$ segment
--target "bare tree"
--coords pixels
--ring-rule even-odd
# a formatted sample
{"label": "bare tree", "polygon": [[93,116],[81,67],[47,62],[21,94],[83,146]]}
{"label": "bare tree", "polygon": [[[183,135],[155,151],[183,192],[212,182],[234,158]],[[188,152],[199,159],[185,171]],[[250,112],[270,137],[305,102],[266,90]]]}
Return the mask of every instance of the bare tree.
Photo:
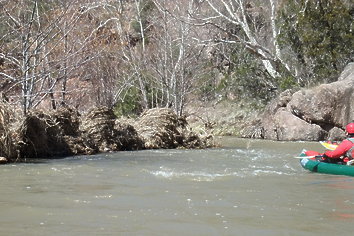
{"label": "bare tree", "polygon": [[185,107],[191,97],[192,93],[200,89],[200,81],[202,76],[207,68],[206,65],[207,58],[205,54],[205,47],[200,45],[196,44],[194,39],[199,37],[200,29],[191,24],[191,16],[188,12],[194,11],[195,1],[189,0],[183,0],[178,2],[174,2],[165,0],[153,0],[158,11],[154,15],[152,20],[154,28],[154,33],[149,40],[155,45],[150,47],[149,56],[149,69],[152,78],[149,82],[152,88],[150,100],[151,106],[168,107],[172,108],[177,114],[182,115]]}
{"label": "bare tree", "polygon": [[[0,53],[0,58],[8,63],[6,67],[14,69],[1,72],[0,76],[11,82],[7,89],[8,93],[15,94],[20,85],[22,93],[20,101],[24,115],[30,109],[37,106],[49,96],[51,101],[52,108],[56,108],[57,104],[66,104],[67,86],[68,79],[85,75],[84,65],[98,57],[105,47],[95,47],[96,42],[102,40],[99,36],[99,32],[111,22],[117,20],[113,17],[100,20],[100,14],[94,15],[108,6],[106,2],[71,1],[45,2],[34,0],[23,3],[19,1],[16,5],[11,5],[11,1],[5,2],[1,14],[6,33],[2,36],[2,41],[11,45]],[[12,45],[8,43],[9,39],[15,41]],[[91,22],[96,16],[96,22]]]}
{"label": "bare tree", "polygon": [[[267,72],[274,78],[279,77],[281,70],[286,70],[293,75],[296,75],[296,71],[283,59],[277,39],[279,33],[275,23],[276,15],[276,1],[272,0],[262,1],[228,0],[206,0],[201,3],[196,11],[191,12],[195,21],[190,23],[204,27],[211,26],[216,28],[223,32],[220,36],[213,38],[205,38],[199,41],[206,44],[218,42],[232,44],[241,44],[260,59]],[[269,18],[264,22],[269,26],[263,27],[264,23],[257,21],[260,14]]]}
{"label": "bare tree", "polygon": [[54,38],[58,36],[53,22],[49,22],[45,25],[41,24],[40,7],[38,1],[28,1],[21,6],[22,2],[16,2],[20,5],[13,5],[10,7],[8,3],[3,9],[4,25],[7,30],[3,38],[4,41],[12,40],[17,46],[13,45],[9,50],[0,55],[4,60],[8,62],[8,67],[13,68],[13,71],[2,72],[2,76],[11,80],[12,85],[9,90],[21,87],[21,104],[24,115],[33,106],[37,97],[41,96],[41,92],[35,88],[43,88],[45,82],[48,77],[49,71],[45,68],[44,64],[48,62],[49,55],[54,48],[47,45]]}

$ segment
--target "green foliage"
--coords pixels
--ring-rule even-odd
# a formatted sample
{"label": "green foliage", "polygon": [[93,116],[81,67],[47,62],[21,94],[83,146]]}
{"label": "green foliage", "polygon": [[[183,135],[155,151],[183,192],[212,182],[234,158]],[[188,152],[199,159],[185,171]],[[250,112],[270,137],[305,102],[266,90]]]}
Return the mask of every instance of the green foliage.
{"label": "green foliage", "polygon": [[210,101],[214,99],[217,95],[217,90],[218,84],[216,79],[218,75],[217,76],[216,70],[212,70],[212,64],[210,62],[203,64],[204,73],[201,73],[198,77],[198,81],[195,83],[198,84],[197,95],[204,101]]}
{"label": "green foliage", "polygon": [[[0,22],[0,35],[2,35],[2,36],[8,33],[9,32],[9,28],[6,24],[5,22],[1,21]],[[4,37],[0,37],[0,44],[6,43],[10,41],[8,38]]]}
{"label": "green foliage", "polygon": [[199,90],[197,91],[199,91],[198,95],[205,101],[209,101],[214,99],[216,94],[215,85],[214,79],[204,79],[206,80],[201,80],[201,86]]}
{"label": "green foliage", "polygon": [[[281,77],[276,80],[269,75],[265,70],[264,67],[258,59],[241,45],[226,45],[227,48],[220,50],[220,52],[229,56],[226,61],[224,60],[220,60],[221,54],[216,56],[218,65],[216,62],[212,62],[216,69],[214,69],[214,73],[208,73],[206,76],[202,77],[201,88],[200,90],[203,100],[226,98],[232,97],[232,99],[243,100],[248,101],[250,104],[254,101],[255,106],[260,107],[274,97],[277,91],[274,89],[280,87]],[[281,87],[285,87],[289,86],[291,79],[287,77],[287,81]]]}
{"label": "green foliage", "polygon": [[134,87],[130,87],[126,93],[126,95],[123,100],[123,101],[118,102],[114,107],[114,113],[117,117],[126,116],[133,117],[137,115],[141,110],[142,109],[140,103],[140,94],[138,89]]}
{"label": "green foliage", "polygon": [[246,50],[241,47],[235,47],[231,54],[232,65],[229,69],[227,92],[233,92],[240,99],[254,99],[258,101],[262,101],[265,103],[271,99],[275,95],[273,91],[274,87],[272,84],[276,85],[276,81],[273,81],[273,78],[268,74],[266,72],[263,67],[253,54],[251,54]]}
{"label": "green foliage", "polygon": [[228,88],[230,82],[229,82],[231,78],[229,77],[231,76],[226,75],[225,77],[221,79],[219,83],[218,83],[216,88],[216,92],[220,93],[221,92]]}
{"label": "green foliage", "polygon": [[140,33],[140,25],[138,21],[136,20],[135,20],[131,22],[131,27],[134,31],[136,33]]}
{"label": "green foliage", "polygon": [[51,10],[52,10],[56,3],[51,1],[45,0],[39,0],[37,1],[39,13],[40,15],[47,13]]}
{"label": "green foliage", "polygon": [[299,86],[299,85],[294,77],[290,76],[285,76],[278,78],[278,82],[280,90],[283,91],[287,89],[289,89],[294,88]]}
{"label": "green foliage", "polygon": [[342,0],[301,1],[291,0],[287,0],[280,12],[279,21],[280,28],[282,33],[278,40],[283,48],[290,47],[295,54],[298,63],[307,73],[307,79],[314,84],[322,82],[330,82],[336,79],[338,75],[347,63],[353,60],[354,53],[354,34],[353,36],[354,26],[353,22],[354,16],[354,6]]}

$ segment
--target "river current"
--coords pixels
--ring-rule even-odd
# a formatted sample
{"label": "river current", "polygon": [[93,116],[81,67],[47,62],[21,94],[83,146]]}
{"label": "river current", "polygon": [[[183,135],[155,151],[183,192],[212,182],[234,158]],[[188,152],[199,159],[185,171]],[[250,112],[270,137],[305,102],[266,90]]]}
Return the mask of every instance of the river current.
{"label": "river current", "polygon": [[298,142],[278,142],[230,138],[217,139],[221,146],[217,148],[202,150],[149,150],[129,152],[121,152],[88,156],[78,156],[52,160],[40,160],[35,163],[0,165],[1,192],[0,197],[0,235],[185,235],[270,235],[351,235],[354,228],[354,177],[348,177],[312,173],[302,168],[296,158],[303,148],[322,151],[320,143]]}

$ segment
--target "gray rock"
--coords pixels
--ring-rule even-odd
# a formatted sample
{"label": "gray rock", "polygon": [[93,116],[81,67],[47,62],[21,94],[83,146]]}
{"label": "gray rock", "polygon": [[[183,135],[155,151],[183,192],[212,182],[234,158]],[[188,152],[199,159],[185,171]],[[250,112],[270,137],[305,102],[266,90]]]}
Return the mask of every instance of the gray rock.
{"label": "gray rock", "polygon": [[346,66],[338,79],[338,81],[347,80],[354,80],[354,62],[350,63]]}
{"label": "gray rock", "polygon": [[345,131],[337,127],[335,127],[331,129],[328,134],[328,140],[333,141],[340,141],[346,138],[346,136]]}
{"label": "gray rock", "polygon": [[321,140],[329,138],[334,139],[343,139],[344,135],[344,128],[346,124],[354,120],[354,63],[349,63],[340,76],[338,81],[328,84],[323,84],[311,89],[303,89],[291,95],[288,90],[268,105],[263,114],[261,121],[264,132],[264,138],[276,140],[307,140],[312,141]]}
{"label": "gray rock", "polygon": [[274,125],[272,128],[272,132],[265,132],[265,137],[266,139],[268,134],[270,134],[269,138],[271,139],[287,141],[310,140],[313,141],[321,139],[326,135],[326,131],[325,131],[319,126],[315,124],[311,124],[305,121],[294,115],[285,108],[281,108],[275,113],[273,123],[274,121]]}

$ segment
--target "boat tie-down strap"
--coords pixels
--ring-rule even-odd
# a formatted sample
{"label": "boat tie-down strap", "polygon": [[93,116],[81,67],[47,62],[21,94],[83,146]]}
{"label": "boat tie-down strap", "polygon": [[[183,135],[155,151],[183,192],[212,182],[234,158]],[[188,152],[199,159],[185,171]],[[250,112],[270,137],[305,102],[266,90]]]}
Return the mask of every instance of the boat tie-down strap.
{"label": "boat tie-down strap", "polygon": [[313,172],[318,172],[318,165],[322,162],[318,162],[313,168]]}

